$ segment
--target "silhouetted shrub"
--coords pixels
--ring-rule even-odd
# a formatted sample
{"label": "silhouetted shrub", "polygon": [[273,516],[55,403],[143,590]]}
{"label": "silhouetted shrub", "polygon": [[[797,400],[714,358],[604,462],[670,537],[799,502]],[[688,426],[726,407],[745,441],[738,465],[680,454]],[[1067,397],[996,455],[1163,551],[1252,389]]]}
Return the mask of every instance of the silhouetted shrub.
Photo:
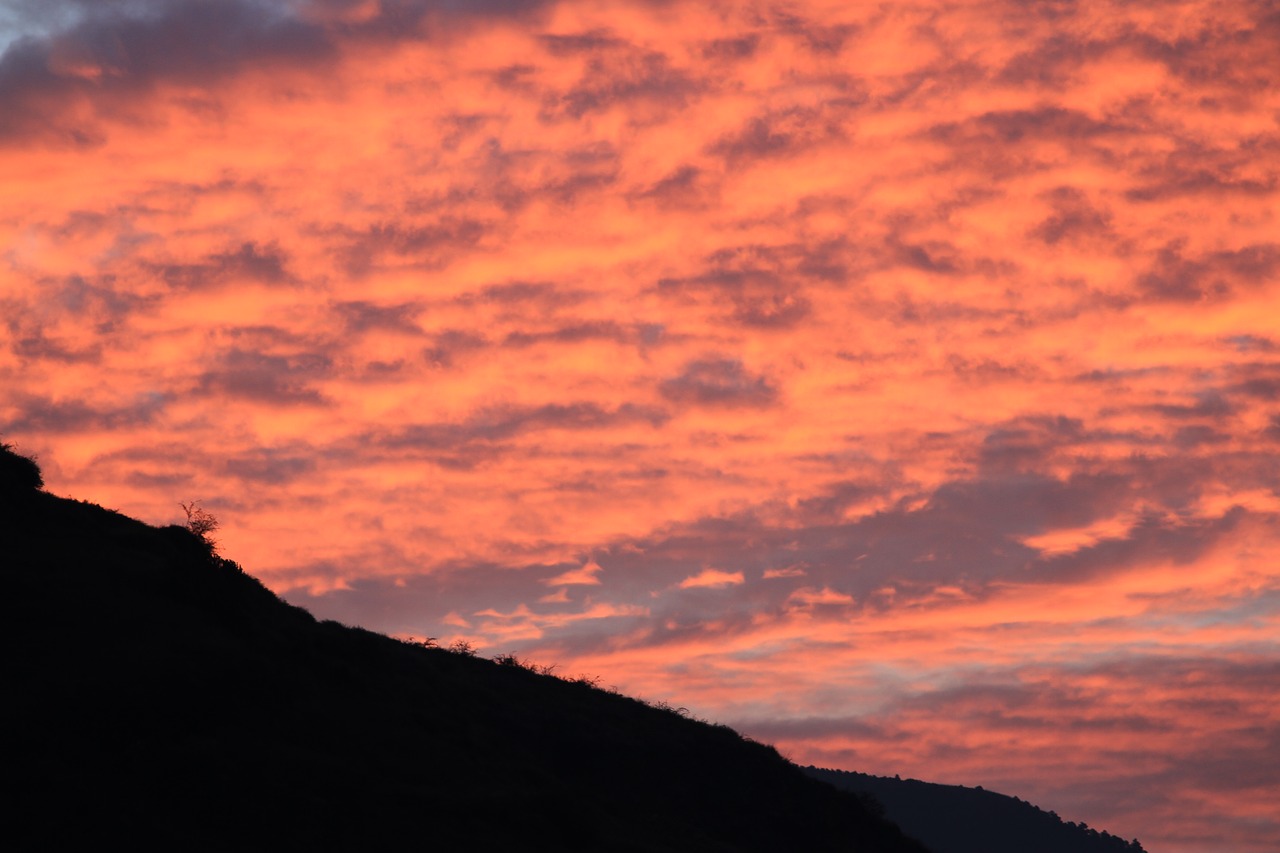
{"label": "silhouetted shrub", "polygon": [[187,517],[187,529],[196,536],[213,551],[216,547],[216,541],[212,537],[212,533],[219,528],[220,524],[214,516],[199,506],[199,501],[193,501],[189,503],[180,503]]}
{"label": "silhouetted shrub", "polygon": [[35,460],[14,451],[11,444],[0,442],[0,488],[15,490],[37,490],[43,488],[44,483],[41,471]]}
{"label": "silhouetted shrub", "polygon": [[457,654],[468,657],[476,657],[477,651],[474,645],[468,641],[463,639],[459,639],[448,645],[448,651]]}

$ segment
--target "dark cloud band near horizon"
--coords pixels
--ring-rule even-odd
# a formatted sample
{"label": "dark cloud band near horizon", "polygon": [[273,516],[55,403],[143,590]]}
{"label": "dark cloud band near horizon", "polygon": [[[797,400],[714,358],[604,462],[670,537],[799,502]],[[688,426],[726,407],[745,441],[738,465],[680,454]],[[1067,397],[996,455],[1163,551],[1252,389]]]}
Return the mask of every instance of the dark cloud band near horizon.
{"label": "dark cloud band near horizon", "polygon": [[1280,14],[1270,2],[823,3],[479,2],[388,0],[79,2],[9,3],[0,21],[0,434],[38,456],[51,489],[163,524],[182,520],[178,502],[198,499],[221,520],[222,551],[316,614],[403,636],[465,638],[492,653],[513,652],[738,726],[801,762],[1002,789],[1166,853],[1264,853],[1280,845],[1277,817],[1280,506],[1280,238]]}

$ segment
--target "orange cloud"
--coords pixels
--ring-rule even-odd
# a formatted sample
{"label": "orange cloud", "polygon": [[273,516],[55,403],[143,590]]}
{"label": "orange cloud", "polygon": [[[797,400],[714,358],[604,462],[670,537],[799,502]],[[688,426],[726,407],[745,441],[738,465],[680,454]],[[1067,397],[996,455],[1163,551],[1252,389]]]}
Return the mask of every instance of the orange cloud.
{"label": "orange cloud", "polygon": [[584,565],[577,569],[573,569],[549,579],[542,582],[549,585],[563,586],[574,585],[598,585],[602,582],[595,576],[604,569],[595,560],[588,560]]}
{"label": "orange cloud", "polygon": [[681,581],[678,586],[682,589],[701,588],[722,588],[737,585],[744,583],[744,577],[742,572],[729,572],[712,568],[707,568],[694,575],[690,576]]}

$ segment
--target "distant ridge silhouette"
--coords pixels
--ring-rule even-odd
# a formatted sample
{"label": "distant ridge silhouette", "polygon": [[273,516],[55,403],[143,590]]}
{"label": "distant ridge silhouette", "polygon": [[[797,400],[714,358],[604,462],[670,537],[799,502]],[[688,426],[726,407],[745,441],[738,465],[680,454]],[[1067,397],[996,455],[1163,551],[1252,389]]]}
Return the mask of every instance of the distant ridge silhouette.
{"label": "distant ridge silhouette", "polygon": [[1054,812],[1047,812],[1019,799],[983,789],[874,776],[860,773],[811,767],[803,768],[812,777],[826,781],[842,789],[870,796],[882,805],[886,816],[937,853],[1146,853],[1138,840],[1129,841],[1081,824],[1065,822]]}
{"label": "distant ridge silhouette", "polygon": [[732,732],[583,683],[536,674],[509,656],[497,661],[407,643],[314,617],[286,604],[196,534],[180,526],[156,528],[95,505],[46,494],[35,463],[0,444],[0,564],[5,587],[0,612],[6,643],[1,768],[9,791],[0,840],[10,850],[111,849],[222,850],[661,851],[858,851],[862,853],[922,853],[925,849],[852,795],[810,778],[771,749]]}

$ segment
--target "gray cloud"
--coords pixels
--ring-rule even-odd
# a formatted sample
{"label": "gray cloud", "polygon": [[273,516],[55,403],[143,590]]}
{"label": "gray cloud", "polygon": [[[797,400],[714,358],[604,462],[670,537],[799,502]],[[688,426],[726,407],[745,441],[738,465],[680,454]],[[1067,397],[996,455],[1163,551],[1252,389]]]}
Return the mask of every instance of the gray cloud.
{"label": "gray cloud", "polygon": [[1055,212],[1029,231],[1031,235],[1050,245],[1082,241],[1097,238],[1114,239],[1112,215],[1094,205],[1083,191],[1069,186],[1061,186],[1045,194]]}
{"label": "gray cloud", "polygon": [[268,354],[236,348],[232,348],[218,355],[213,366],[198,377],[197,387],[201,393],[212,393],[277,405],[327,405],[327,400],[311,384],[328,376],[333,371],[329,357],[311,352],[289,356]]}
{"label": "gray cloud", "polygon": [[353,277],[362,277],[372,270],[389,262],[398,261],[432,269],[440,267],[451,257],[474,246],[490,229],[489,223],[466,218],[445,217],[429,224],[403,224],[397,221],[376,224],[365,229],[354,229],[341,225],[330,227],[327,231],[342,243],[337,253],[346,272]]}
{"label": "gray cloud", "polygon": [[662,382],[659,389],[663,397],[676,403],[718,407],[761,407],[773,405],[778,400],[778,388],[766,376],[750,374],[738,359],[710,358],[689,362],[680,375]]}
{"label": "gray cloud", "polygon": [[820,107],[790,107],[756,116],[748,120],[743,127],[719,140],[709,148],[708,153],[723,158],[728,168],[738,169],[755,160],[794,156],[818,145],[847,140],[845,123],[852,112],[866,102],[866,96],[854,94],[843,98],[828,100]]}
{"label": "gray cloud", "polygon": [[1136,285],[1149,298],[1171,301],[1195,301],[1207,298],[1222,298],[1239,289],[1255,289],[1260,283],[1273,280],[1280,272],[1280,244],[1270,243],[1249,245],[1240,249],[1209,252],[1197,257],[1186,257],[1184,241],[1174,241],[1161,249],[1150,269],[1138,277]]}
{"label": "gray cloud", "polygon": [[259,65],[273,61],[317,61],[334,55],[333,45],[320,28],[272,11],[270,6],[250,0],[178,0],[145,5],[118,3],[80,6],[86,11],[72,27],[45,39],[28,39],[12,43],[0,58],[0,139],[37,135],[55,141],[86,144],[100,140],[102,131],[95,126],[72,123],[62,112],[69,103],[92,104],[100,117],[129,114],[128,96],[163,79],[199,83],[208,82],[251,64]]}
{"label": "gray cloud", "polygon": [[143,264],[148,270],[174,288],[196,290],[242,280],[249,280],[272,284],[290,281],[291,277],[286,268],[288,258],[285,252],[274,244],[261,246],[251,240],[235,248],[208,255],[198,263]]}
{"label": "gray cloud", "polygon": [[49,398],[26,396],[14,401],[19,416],[0,423],[0,432],[29,434],[98,432],[135,427],[153,423],[163,412],[171,398],[166,394],[151,394],[139,397],[132,406],[98,406],[82,400],[57,400]]}
{"label": "gray cloud", "polygon": [[644,323],[622,324],[612,321],[583,321],[545,331],[534,332],[516,331],[509,333],[502,341],[503,346],[511,348],[524,348],[544,343],[571,344],[594,341],[608,341],[622,345],[651,346],[662,340],[664,330],[661,325]]}
{"label": "gray cloud", "polygon": [[701,84],[684,71],[673,66],[669,57],[660,52],[640,48],[608,32],[594,31],[579,34],[543,35],[540,40],[554,56],[582,58],[583,64],[581,75],[567,90],[548,94],[544,97],[543,117],[551,120],[563,118],[579,119],[588,114],[623,104],[645,101],[657,105],[681,106],[701,88]]}
{"label": "gray cloud", "polygon": [[294,448],[290,449],[261,449],[227,458],[224,462],[224,469],[231,476],[244,482],[274,486],[284,485],[311,473],[316,467],[316,459],[310,448]]}
{"label": "gray cloud", "polygon": [[510,450],[507,443],[524,435],[550,429],[581,431],[605,430],[617,426],[644,424],[657,428],[669,418],[668,413],[660,409],[629,403],[610,409],[591,402],[548,404],[533,407],[497,406],[476,411],[463,421],[409,425],[390,434],[372,432],[358,438],[355,446],[379,448],[396,451],[417,451],[441,466],[456,468],[471,468]]}
{"label": "gray cloud", "polygon": [[334,303],[333,310],[342,320],[347,333],[359,334],[376,331],[383,332],[393,332],[415,336],[421,335],[422,331],[415,321],[416,316],[422,312],[423,308],[420,304],[411,302],[392,305],[378,305],[365,301],[345,301]]}

